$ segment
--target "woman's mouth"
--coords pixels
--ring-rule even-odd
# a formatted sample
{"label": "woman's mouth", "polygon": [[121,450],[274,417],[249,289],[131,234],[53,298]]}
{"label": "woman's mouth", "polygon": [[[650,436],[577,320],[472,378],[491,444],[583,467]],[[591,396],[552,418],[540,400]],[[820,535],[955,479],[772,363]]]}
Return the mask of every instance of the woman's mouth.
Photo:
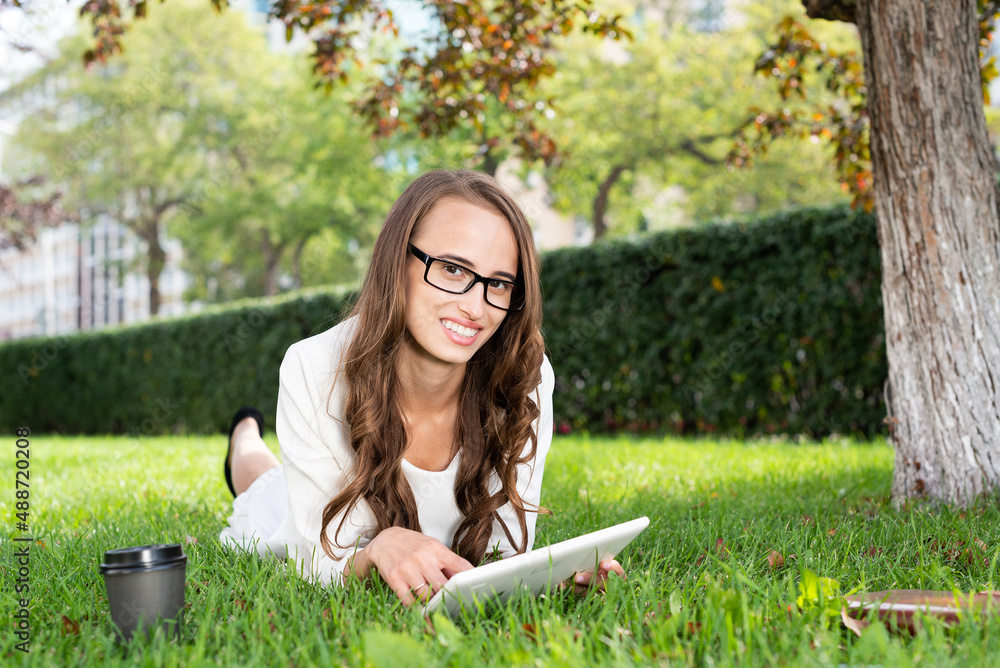
{"label": "woman's mouth", "polygon": [[469,345],[474,342],[478,334],[482,330],[466,327],[447,319],[441,319],[440,321],[450,339],[455,342],[461,345]]}

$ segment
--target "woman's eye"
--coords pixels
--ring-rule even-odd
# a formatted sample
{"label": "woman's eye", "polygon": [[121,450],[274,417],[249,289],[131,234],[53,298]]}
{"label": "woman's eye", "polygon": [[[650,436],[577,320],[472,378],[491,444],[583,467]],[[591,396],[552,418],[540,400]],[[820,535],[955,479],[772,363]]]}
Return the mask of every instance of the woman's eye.
{"label": "woman's eye", "polygon": [[450,276],[455,277],[461,277],[464,273],[461,267],[454,265],[446,265],[443,267],[443,271]]}
{"label": "woman's eye", "polygon": [[499,293],[504,293],[510,290],[510,284],[504,281],[500,280],[490,280],[488,285],[490,290]]}

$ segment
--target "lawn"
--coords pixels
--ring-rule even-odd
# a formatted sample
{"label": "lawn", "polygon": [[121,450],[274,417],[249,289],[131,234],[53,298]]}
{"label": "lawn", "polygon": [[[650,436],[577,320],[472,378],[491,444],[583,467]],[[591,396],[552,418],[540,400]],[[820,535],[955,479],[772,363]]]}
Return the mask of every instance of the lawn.
{"label": "lawn", "polygon": [[[895,509],[889,501],[893,451],[885,444],[691,441],[666,439],[558,437],[548,459],[542,503],[554,513],[538,520],[538,546],[645,514],[652,525],[618,557],[628,572],[627,581],[612,581],[607,593],[580,598],[560,591],[537,600],[526,596],[451,620],[402,608],[384,588],[323,589],[251,557],[222,550],[216,538],[231,504],[220,471],[225,437],[60,438],[32,435],[30,464],[31,602],[30,654],[14,650],[14,542],[7,539],[3,555],[3,665],[274,665],[278,666],[515,665],[996,665],[1000,660],[1000,618],[969,618],[953,628],[928,619],[915,637],[888,632],[875,623],[860,638],[844,628],[831,605],[796,604],[807,573],[837,580],[841,593],[898,588],[988,590],[997,582],[999,505],[991,502],[965,512],[921,506]],[[180,642],[159,634],[124,647],[116,645],[99,564],[105,549],[163,542],[181,542],[188,556],[185,624]],[[7,537],[16,537],[13,472],[0,501]],[[14,472],[13,436],[4,470]]]}

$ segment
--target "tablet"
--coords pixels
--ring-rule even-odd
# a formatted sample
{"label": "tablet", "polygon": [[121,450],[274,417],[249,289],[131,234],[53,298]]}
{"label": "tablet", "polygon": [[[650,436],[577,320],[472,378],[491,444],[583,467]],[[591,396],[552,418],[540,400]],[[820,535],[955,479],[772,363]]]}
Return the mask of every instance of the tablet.
{"label": "tablet", "polygon": [[649,525],[647,516],[551,545],[462,572],[453,576],[423,608],[424,615],[442,608],[454,615],[465,605],[471,605],[475,601],[504,600],[513,593],[522,589],[537,594],[582,571],[596,571],[600,561],[612,558]]}

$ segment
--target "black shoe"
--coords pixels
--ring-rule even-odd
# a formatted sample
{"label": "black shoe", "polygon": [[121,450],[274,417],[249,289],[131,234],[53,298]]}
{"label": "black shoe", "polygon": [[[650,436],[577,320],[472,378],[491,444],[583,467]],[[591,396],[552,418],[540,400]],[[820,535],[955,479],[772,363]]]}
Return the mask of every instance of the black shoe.
{"label": "black shoe", "polygon": [[236,494],[232,480],[231,470],[229,462],[229,457],[231,449],[231,441],[234,429],[239,422],[248,417],[253,417],[258,424],[260,434],[263,439],[265,429],[264,422],[264,416],[258,409],[252,406],[245,406],[238,410],[232,419],[229,431],[229,438],[226,456],[224,462],[224,473],[227,484],[235,499]]}

